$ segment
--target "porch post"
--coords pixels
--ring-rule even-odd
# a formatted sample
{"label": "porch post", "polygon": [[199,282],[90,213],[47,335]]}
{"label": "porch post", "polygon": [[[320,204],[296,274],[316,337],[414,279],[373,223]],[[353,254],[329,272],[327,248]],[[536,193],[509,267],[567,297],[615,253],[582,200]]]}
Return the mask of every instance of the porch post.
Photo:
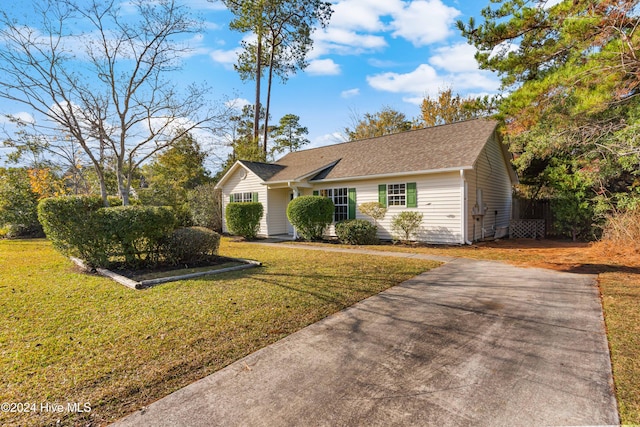
{"label": "porch post", "polygon": [[[300,196],[300,194],[298,188],[294,186],[291,186],[291,187],[293,191],[293,197],[294,199]],[[298,239],[298,235],[297,230],[294,225],[293,228],[293,236],[294,240],[296,240]]]}

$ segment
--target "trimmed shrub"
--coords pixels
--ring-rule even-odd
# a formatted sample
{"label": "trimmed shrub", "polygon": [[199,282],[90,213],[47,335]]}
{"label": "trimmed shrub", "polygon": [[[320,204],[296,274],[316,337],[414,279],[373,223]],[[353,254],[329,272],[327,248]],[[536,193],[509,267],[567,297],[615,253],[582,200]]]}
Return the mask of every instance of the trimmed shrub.
{"label": "trimmed shrub", "polygon": [[144,206],[117,206],[119,207],[103,208],[96,211],[94,215],[97,225],[96,231],[102,241],[102,246],[107,248],[106,252],[108,259],[115,257],[124,257],[125,264],[134,266],[157,263],[163,257],[163,249],[169,236],[175,227],[176,219],[171,209],[166,207]]}
{"label": "trimmed shrub", "polygon": [[103,250],[96,223],[94,213],[104,205],[99,196],[67,196],[63,197],[48,198],[41,200],[38,205],[38,218],[48,239],[52,242],[53,246],[67,256],[76,256],[88,262],[95,257],[96,252]]}
{"label": "trimmed shrub", "polygon": [[183,263],[193,263],[207,260],[216,255],[220,244],[220,235],[212,230],[202,227],[187,227],[174,230],[169,239],[167,247],[167,254],[170,260],[176,264]]}
{"label": "trimmed shrub", "polygon": [[335,207],[333,201],[327,197],[317,196],[302,196],[294,199],[288,204],[286,212],[288,218],[290,222],[295,228],[302,238],[309,240],[317,240],[321,239],[325,228],[332,222]]}
{"label": "trimmed shrub", "polygon": [[47,236],[51,241],[54,247],[66,255],[79,257],[92,267],[107,267],[116,260],[123,260],[127,265],[136,266],[155,263],[163,257],[167,239],[175,227],[175,218],[170,208],[142,206],[121,206],[104,208],[100,197],[88,196],[69,196],[41,200],[38,207],[38,215]]}
{"label": "trimmed shrub", "polygon": [[342,243],[356,245],[369,245],[378,243],[380,241],[377,237],[377,227],[365,220],[359,219],[352,219],[354,220],[349,220],[338,223],[335,228],[336,234],[339,239]]}
{"label": "trimmed shrub", "polygon": [[410,211],[405,211],[395,215],[392,219],[392,230],[395,236],[404,242],[409,242],[412,236],[419,231],[423,217],[422,213]]}
{"label": "trimmed shrub", "polygon": [[263,213],[263,205],[259,202],[232,202],[227,205],[225,214],[226,222],[229,231],[233,234],[241,236],[247,239],[254,239],[259,231],[260,223]]}

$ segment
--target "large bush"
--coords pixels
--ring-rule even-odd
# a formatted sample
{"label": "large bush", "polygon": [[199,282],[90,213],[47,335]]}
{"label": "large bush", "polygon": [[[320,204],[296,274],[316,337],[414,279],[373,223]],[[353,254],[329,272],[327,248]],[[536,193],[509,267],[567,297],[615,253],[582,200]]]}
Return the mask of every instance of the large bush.
{"label": "large bush", "polygon": [[104,208],[100,198],[92,196],[69,196],[41,200],[38,209],[38,216],[46,234],[54,246],[64,254],[79,257],[93,267],[108,267],[112,262],[123,261],[130,266],[138,266],[155,263],[165,257],[167,239],[175,227],[175,217],[170,209],[161,207],[139,206],[123,206]]}
{"label": "large bush", "polygon": [[208,183],[196,187],[188,193],[188,204],[194,226],[205,227],[218,232],[222,231],[222,216],[221,191],[215,188],[215,183]]}
{"label": "large bush", "polygon": [[171,208],[150,206],[117,206],[119,207],[101,208],[94,213],[96,229],[102,244],[102,250],[106,249],[107,263],[111,258],[124,259],[125,264],[133,266],[147,264],[153,264],[161,260],[167,239],[175,227],[176,220]]}
{"label": "large bush", "polygon": [[367,245],[379,243],[377,236],[377,227],[365,220],[359,219],[355,219],[353,220],[349,220],[338,223],[335,228],[337,236],[342,243],[356,245]]}
{"label": "large bush", "polygon": [[32,189],[27,169],[15,168],[0,168],[0,237],[15,237],[27,235],[42,235],[42,229],[37,216],[38,195]]}
{"label": "large bush", "polygon": [[411,211],[405,211],[395,215],[392,219],[392,230],[395,237],[404,242],[410,241],[412,236],[413,236],[419,231],[423,217],[422,213]]}
{"label": "large bush", "polygon": [[232,202],[227,205],[225,215],[227,227],[230,232],[248,239],[254,239],[259,231],[260,223],[263,213],[263,205],[259,202]]}
{"label": "large bush", "polygon": [[210,229],[202,227],[187,227],[174,230],[168,242],[168,254],[171,261],[177,264],[182,263],[195,263],[209,259],[217,254],[220,243],[220,235]]}
{"label": "large bush", "polygon": [[94,214],[99,209],[104,206],[100,196],[69,196],[43,199],[38,205],[38,218],[48,239],[52,242],[53,246],[64,254],[78,257],[88,261],[95,256],[97,249],[102,249],[102,245]]}
{"label": "large bush", "polygon": [[332,222],[335,207],[333,201],[327,197],[317,196],[302,196],[294,199],[288,204],[286,213],[290,222],[295,228],[301,237],[308,240],[316,240],[321,239],[325,228]]}

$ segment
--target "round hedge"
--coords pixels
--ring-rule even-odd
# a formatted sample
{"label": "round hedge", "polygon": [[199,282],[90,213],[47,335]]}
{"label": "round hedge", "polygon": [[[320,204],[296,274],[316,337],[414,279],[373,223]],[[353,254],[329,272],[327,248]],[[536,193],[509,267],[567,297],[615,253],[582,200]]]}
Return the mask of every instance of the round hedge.
{"label": "round hedge", "polygon": [[321,239],[325,228],[332,223],[335,206],[332,200],[326,197],[318,196],[301,196],[294,199],[288,204],[286,213],[290,222],[295,228],[301,237],[308,240],[317,240]]}
{"label": "round hedge", "polygon": [[226,225],[229,231],[233,234],[241,236],[247,239],[253,239],[256,237],[260,227],[260,223],[263,213],[263,205],[259,202],[232,202],[227,205],[225,212]]}

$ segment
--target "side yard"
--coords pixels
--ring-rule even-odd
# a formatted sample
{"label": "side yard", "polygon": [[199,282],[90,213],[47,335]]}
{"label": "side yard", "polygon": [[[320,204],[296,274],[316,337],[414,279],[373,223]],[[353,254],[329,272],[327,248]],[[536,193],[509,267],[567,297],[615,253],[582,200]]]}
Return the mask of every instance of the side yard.
{"label": "side yard", "polygon": [[[0,402],[15,402],[17,412],[0,411],[0,425],[10,426],[47,425],[99,425],[112,421],[215,371],[246,355],[318,320],[435,266],[433,262],[406,260],[401,263],[392,258],[268,248],[255,245],[239,244],[223,239],[220,255],[256,259],[264,262],[261,268],[163,285],[142,291],[133,291],[107,279],[78,272],[72,263],[53,250],[46,240],[0,241]],[[67,410],[70,403],[81,409],[91,411],[71,413]]]}

